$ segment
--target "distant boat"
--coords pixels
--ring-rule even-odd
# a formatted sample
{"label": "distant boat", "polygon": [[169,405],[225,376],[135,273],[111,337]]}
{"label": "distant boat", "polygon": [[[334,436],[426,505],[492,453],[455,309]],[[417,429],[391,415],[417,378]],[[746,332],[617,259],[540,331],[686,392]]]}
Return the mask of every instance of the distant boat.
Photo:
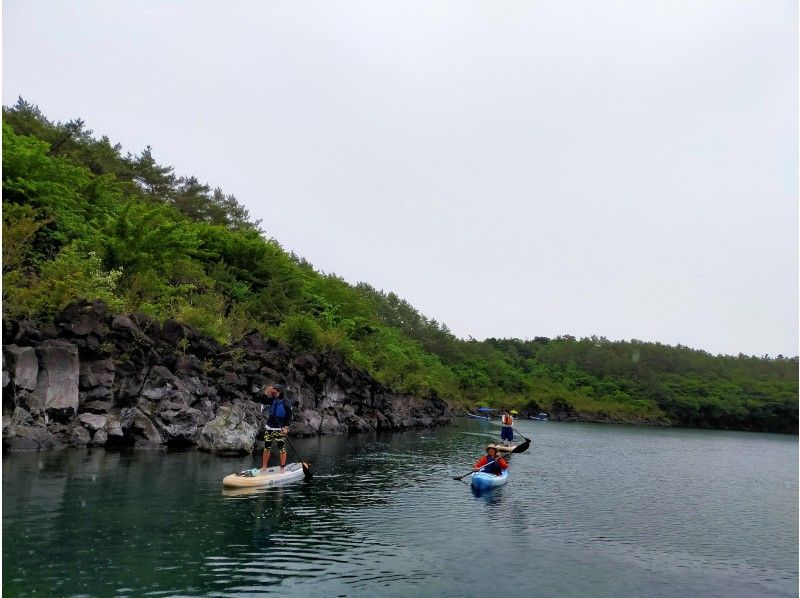
{"label": "distant boat", "polygon": [[489,420],[490,418],[489,416],[473,414],[473,413],[468,412],[467,415],[469,417],[475,419],[485,420]]}
{"label": "distant boat", "polygon": [[467,415],[472,418],[475,419],[490,420],[493,413],[495,409],[485,406],[481,406],[475,410],[479,413],[474,413],[468,412]]}
{"label": "distant boat", "polygon": [[547,413],[540,413],[535,416],[531,415],[528,416],[528,419],[538,421],[548,421],[549,417]]}

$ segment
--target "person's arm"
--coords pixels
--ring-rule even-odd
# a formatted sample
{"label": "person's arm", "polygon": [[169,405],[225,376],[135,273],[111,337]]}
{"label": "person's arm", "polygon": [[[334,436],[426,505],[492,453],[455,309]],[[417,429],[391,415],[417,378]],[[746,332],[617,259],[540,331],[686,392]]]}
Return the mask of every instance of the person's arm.
{"label": "person's arm", "polygon": [[505,470],[508,466],[508,465],[507,461],[503,458],[499,458],[497,461],[497,462],[501,469]]}
{"label": "person's arm", "polygon": [[474,469],[478,469],[482,467],[487,464],[488,460],[486,456],[482,456],[474,465]]}

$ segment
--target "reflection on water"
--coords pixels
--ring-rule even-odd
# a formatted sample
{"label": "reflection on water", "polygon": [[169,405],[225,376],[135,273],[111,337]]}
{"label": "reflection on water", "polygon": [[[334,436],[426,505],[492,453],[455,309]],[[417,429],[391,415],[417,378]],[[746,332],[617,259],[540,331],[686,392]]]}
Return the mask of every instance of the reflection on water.
{"label": "reflection on water", "polygon": [[14,595],[98,595],[192,595],[235,596],[265,594],[337,596],[383,595],[448,596],[513,594],[604,595],[746,594],[797,595],[797,438],[783,436],[590,425],[521,422],[534,441],[529,452],[512,456],[508,485],[479,495],[451,477],[466,472],[485,444],[483,434],[498,430],[483,422],[466,421],[446,430],[296,441],[297,448],[313,462],[314,480],[263,489],[222,490],[222,476],[250,465],[249,459],[222,458],[200,453],[72,451],[50,454],[7,454],[3,460],[3,536],[4,592]]}

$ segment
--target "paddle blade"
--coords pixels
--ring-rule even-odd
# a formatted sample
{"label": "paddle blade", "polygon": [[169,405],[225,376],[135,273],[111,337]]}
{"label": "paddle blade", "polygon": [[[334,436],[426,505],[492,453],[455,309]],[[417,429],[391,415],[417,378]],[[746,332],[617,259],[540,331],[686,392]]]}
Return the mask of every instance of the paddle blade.
{"label": "paddle blade", "polygon": [[467,476],[472,474],[475,471],[471,471],[461,476],[454,476],[453,479],[457,481],[460,481]]}
{"label": "paddle blade", "polygon": [[512,454],[525,452],[529,448],[531,441],[531,440],[526,438],[524,442],[516,446],[511,452]]}
{"label": "paddle blade", "polygon": [[310,468],[309,464],[306,462],[302,462],[301,460],[301,464],[303,469],[304,474],[304,478],[305,480],[309,480],[313,478]]}

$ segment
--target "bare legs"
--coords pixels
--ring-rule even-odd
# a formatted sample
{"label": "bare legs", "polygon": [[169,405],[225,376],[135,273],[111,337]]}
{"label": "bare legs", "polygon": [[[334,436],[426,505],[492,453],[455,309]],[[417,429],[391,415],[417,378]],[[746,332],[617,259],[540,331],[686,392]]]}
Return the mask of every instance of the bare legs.
{"label": "bare legs", "polygon": [[[262,457],[262,461],[261,470],[264,471],[268,468],[268,463],[270,454],[270,450],[265,450]],[[287,455],[285,451],[280,454],[280,463],[281,473],[283,473],[286,463]]]}

